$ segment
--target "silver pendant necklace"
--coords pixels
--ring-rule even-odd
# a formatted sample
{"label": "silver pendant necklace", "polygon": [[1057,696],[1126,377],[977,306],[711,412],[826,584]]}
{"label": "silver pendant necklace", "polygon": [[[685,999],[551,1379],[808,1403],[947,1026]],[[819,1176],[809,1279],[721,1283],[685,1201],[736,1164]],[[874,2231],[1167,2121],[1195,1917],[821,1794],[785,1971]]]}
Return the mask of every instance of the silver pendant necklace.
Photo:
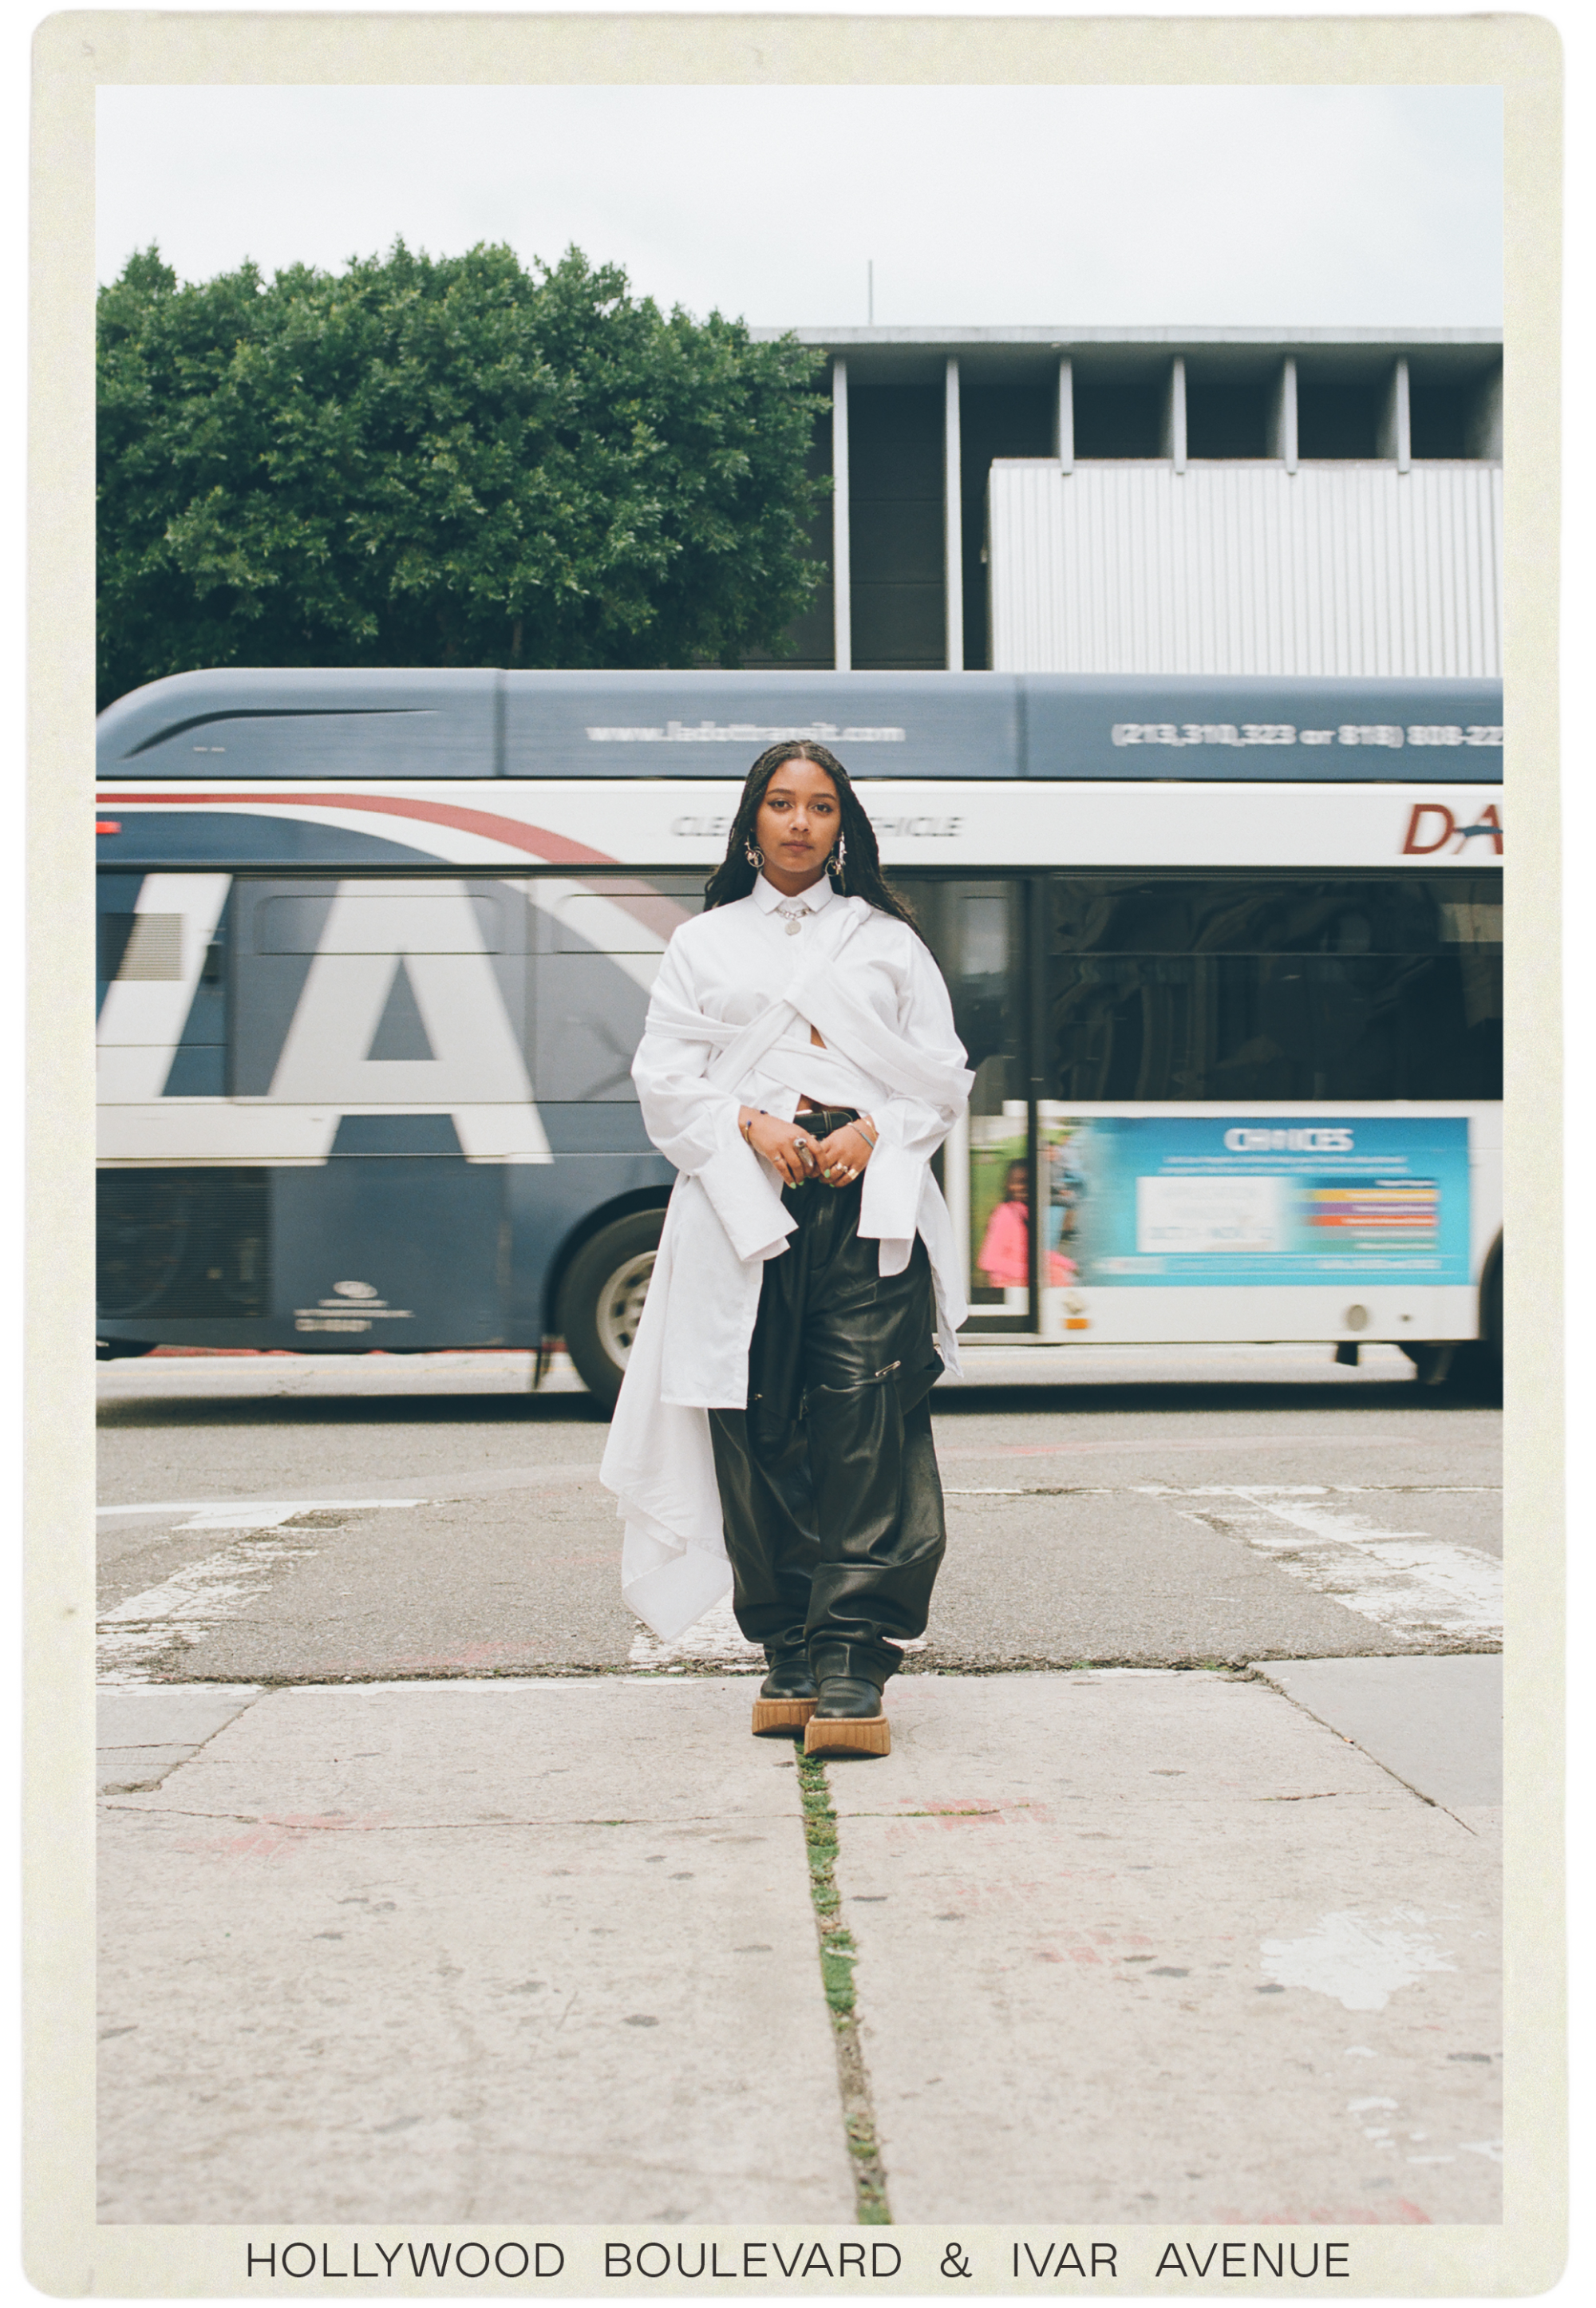
{"label": "silver pendant necklace", "polygon": [[808,909],[793,900],[778,906],[776,911],[783,919],[786,934],[790,937],[798,934]]}

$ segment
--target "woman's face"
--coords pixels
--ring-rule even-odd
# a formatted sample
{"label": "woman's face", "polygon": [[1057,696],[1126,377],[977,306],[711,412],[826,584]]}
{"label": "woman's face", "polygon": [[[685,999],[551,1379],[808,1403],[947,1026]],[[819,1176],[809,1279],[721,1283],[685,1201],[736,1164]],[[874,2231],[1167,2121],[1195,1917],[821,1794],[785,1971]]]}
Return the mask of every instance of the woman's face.
{"label": "woman's face", "polygon": [[755,819],[755,840],[766,862],[767,877],[791,893],[812,884],[824,870],[825,861],[834,845],[841,824],[837,791],[831,777],[815,763],[799,759],[781,763],[772,777]]}
{"label": "woman's face", "polygon": [[1023,1203],[1028,1201],[1027,1185],[1027,1167],[1023,1162],[1015,1162],[1010,1166],[1007,1175],[1006,1198],[1009,1201]]}

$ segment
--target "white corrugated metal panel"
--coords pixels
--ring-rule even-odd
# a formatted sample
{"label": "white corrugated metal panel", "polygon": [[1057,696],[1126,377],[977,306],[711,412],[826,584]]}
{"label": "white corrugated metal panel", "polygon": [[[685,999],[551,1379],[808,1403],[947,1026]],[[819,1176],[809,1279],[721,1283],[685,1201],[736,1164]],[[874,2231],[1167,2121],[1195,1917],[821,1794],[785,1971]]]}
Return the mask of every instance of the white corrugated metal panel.
{"label": "white corrugated metal panel", "polygon": [[1422,463],[1402,474],[1390,463],[1250,464],[1084,463],[1066,475],[1051,463],[996,461],[989,480],[989,597],[994,668],[1033,672],[1496,676],[1501,673],[1502,469],[1488,463]]}

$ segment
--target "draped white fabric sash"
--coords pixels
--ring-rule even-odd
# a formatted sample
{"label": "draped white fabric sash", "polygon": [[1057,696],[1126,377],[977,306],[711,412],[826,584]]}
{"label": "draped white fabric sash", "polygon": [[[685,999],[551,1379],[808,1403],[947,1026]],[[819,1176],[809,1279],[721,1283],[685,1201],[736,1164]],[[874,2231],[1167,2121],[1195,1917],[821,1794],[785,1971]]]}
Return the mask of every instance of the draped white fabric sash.
{"label": "draped white fabric sash", "polygon": [[741,1026],[682,1007],[656,993],[650,1003],[646,1027],[682,1041],[703,1043],[718,1052],[706,1067],[707,1079],[717,1088],[730,1091],[740,1088],[773,1046],[805,1017],[810,986],[832,968],[862,918],[852,908],[834,903],[819,917],[806,960],[784,999],[772,1003]]}

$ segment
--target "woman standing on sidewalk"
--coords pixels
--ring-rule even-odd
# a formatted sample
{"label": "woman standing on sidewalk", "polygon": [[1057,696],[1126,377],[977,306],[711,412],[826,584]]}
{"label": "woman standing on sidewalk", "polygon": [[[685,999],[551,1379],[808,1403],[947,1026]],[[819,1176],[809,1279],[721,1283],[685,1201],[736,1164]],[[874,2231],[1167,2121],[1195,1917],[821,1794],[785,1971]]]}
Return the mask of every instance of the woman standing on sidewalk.
{"label": "woman standing on sidewalk", "polygon": [[626,1525],[622,1584],[629,1603],[662,1639],[672,1641],[725,1594],[729,1572],[738,1625],[770,1664],[753,1716],[755,1733],[804,1733],[807,1752],[887,1753],[891,1740],[880,1695],[906,1641],[922,1633],[945,1537],[927,1395],[945,1366],[958,1370],[955,1332],[966,1312],[951,1222],[927,1164],[966,1103],[971,1084],[945,985],[907,910],[882,882],[876,837],[841,765],[824,745],[798,739],[769,747],[750,769],[722,864],[707,884],[705,911],[675,933],[662,963],[633,1071],[649,1136],[680,1171],[602,1465]]}

